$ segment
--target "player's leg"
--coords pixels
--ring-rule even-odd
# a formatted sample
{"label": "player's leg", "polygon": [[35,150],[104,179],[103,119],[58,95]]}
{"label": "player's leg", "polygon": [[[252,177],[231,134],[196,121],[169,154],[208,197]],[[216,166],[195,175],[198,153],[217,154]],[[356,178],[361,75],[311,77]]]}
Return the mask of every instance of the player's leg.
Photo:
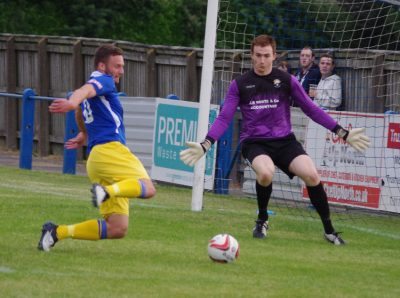
{"label": "player's leg", "polygon": [[305,182],[311,203],[315,208],[321,219],[324,228],[325,234],[326,239],[331,242],[338,245],[345,243],[338,235],[335,231],[332,224],[330,216],[330,211],[327,196],[322,184],[320,180],[320,177],[314,164],[310,157],[307,155],[299,155],[291,162],[289,167],[289,171],[294,174],[300,178]]}
{"label": "player's leg", "polygon": [[268,204],[272,191],[272,181],[275,170],[274,163],[268,155],[260,155],[255,157],[252,163],[252,167],[256,174],[256,190],[258,206],[259,210],[258,219],[265,221],[269,220],[267,210]]}
{"label": "player's leg", "polygon": [[85,221],[81,223],[69,225],[53,225],[54,232],[53,233],[54,242],[53,247],[56,241],[69,238],[83,240],[117,239],[122,238],[126,235],[128,229],[129,219],[129,200],[126,198],[118,198],[113,197],[103,203],[100,207],[100,212],[104,219],[98,220],[94,219]]}
{"label": "player's leg", "polygon": [[94,184],[92,188],[93,198],[93,202],[95,206],[99,206],[106,200],[113,197],[128,198],[149,198],[155,195],[156,191],[154,186],[143,165],[137,157],[131,153],[127,147],[117,142],[107,143],[109,144],[98,145],[93,148],[88,160],[87,169],[89,177]]}
{"label": "player's leg", "polygon": [[242,144],[242,153],[244,157],[253,169],[256,175],[256,190],[258,209],[258,215],[255,226],[253,230],[253,237],[258,238],[266,238],[268,227],[268,213],[267,211],[268,205],[272,191],[272,181],[275,169],[274,163],[269,156],[268,156],[264,145],[258,142],[251,142]]}
{"label": "player's leg", "polygon": [[63,240],[68,238],[84,240],[94,240],[107,239],[107,224],[105,220],[92,219],[80,223],[67,225],[57,225],[52,222],[46,222],[42,227],[42,234],[38,244],[38,250],[49,251],[58,241]]}
{"label": "player's leg", "polygon": [[311,158],[307,155],[300,155],[294,159],[291,163],[289,167],[290,172],[291,172],[303,180],[306,185],[312,205],[314,206],[320,217],[324,226],[325,232],[329,234],[333,233],[334,229],[331,222],[330,216],[330,212],[326,194],[320,181],[319,175],[317,171]]}
{"label": "player's leg", "polygon": [[[37,247],[41,250],[48,251],[54,246],[57,241],[69,238],[84,240],[95,240],[111,238],[121,238],[126,234],[129,211],[129,204],[127,198],[121,198],[117,201],[113,195],[101,209],[101,213],[105,219],[100,220],[94,219],[75,224],[67,225],[57,225],[51,222],[45,223],[42,227],[42,234]],[[113,182],[121,180],[118,176],[120,172],[128,177],[135,177],[135,173],[125,173],[123,165],[128,164],[132,169],[132,162],[127,162],[126,159],[120,160],[116,167],[112,167],[114,153],[118,157],[119,151],[115,152],[120,146],[105,146],[105,150],[101,144],[98,150],[92,150],[87,163],[87,167],[89,178],[93,181],[101,183],[105,185],[112,185]],[[139,179],[134,178],[132,182],[128,180],[123,183],[130,184],[121,188],[126,192],[135,195],[143,192]],[[147,191],[144,196],[154,195],[155,191],[149,178],[150,182],[144,182]],[[144,174],[139,172],[140,177],[148,178],[147,174],[143,167]],[[121,215],[118,221],[115,219],[114,214]]]}
{"label": "player's leg", "polygon": [[86,240],[115,239],[122,238],[126,235],[128,229],[129,217],[127,214],[110,214],[106,219],[98,220],[94,219],[75,224],[67,225],[57,225],[51,222],[46,222],[42,228],[42,235],[37,248],[44,251],[48,251],[59,241],[69,238],[73,239]]}
{"label": "player's leg", "polygon": [[129,216],[125,214],[113,214],[109,216],[108,216],[106,220],[107,226],[107,231],[108,239],[117,239],[124,238],[126,235],[128,230],[129,220]]}
{"label": "player's leg", "polygon": [[[154,196],[156,191],[153,183],[150,179],[146,178],[136,179],[138,178],[132,178],[128,179],[125,179],[121,181],[105,186],[97,183],[93,184],[91,192],[97,197],[101,198],[103,197],[107,198],[112,197],[117,197],[140,198],[150,198]],[[96,201],[96,205],[97,204],[100,203]]]}
{"label": "player's leg", "polygon": [[93,186],[103,190],[106,199],[99,198],[94,190],[94,200],[107,224],[107,238],[111,239],[122,238],[126,235],[128,229],[129,217],[129,198],[151,198],[156,192],[153,184],[141,162],[136,156],[132,154],[128,148],[120,143],[116,142],[110,143],[94,147],[91,153],[91,156],[88,161],[88,175],[92,182],[97,183]]}
{"label": "player's leg", "polygon": [[69,238],[83,240],[117,239],[122,238],[126,235],[128,229],[129,219],[129,200],[126,198],[119,198],[113,197],[101,204],[100,211],[104,219],[99,220],[95,219],[85,221],[80,223],[68,225],[57,225],[51,222],[45,223],[42,228],[42,235],[39,241],[38,249],[45,251],[49,251],[58,241]]}
{"label": "player's leg", "polygon": [[253,159],[252,167],[256,174],[256,190],[258,209],[258,217],[256,221],[256,224],[253,230],[253,238],[264,238],[267,236],[268,224],[268,204],[271,196],[272,190],[272,181],[275,169],[275,167],[271,159],[268,155],[260,155]]}

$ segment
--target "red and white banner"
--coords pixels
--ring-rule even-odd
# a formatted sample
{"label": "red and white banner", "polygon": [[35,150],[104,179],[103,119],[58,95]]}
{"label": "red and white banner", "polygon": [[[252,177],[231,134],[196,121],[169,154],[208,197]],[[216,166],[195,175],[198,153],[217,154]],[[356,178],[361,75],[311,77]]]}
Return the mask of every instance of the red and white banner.
{"label": "red and white banner", "polygon": [[382,166],[382,183],[380,201],[380,209],[400,213],[400,115],[385,115],[385,131],[382,138],[383,150],[381,168]]}
{"label": "red and white banner", "polygon": [[[355,150],[334,134],[312,121],[308,123],[306,138],[306,150],[315,163],[330,202],[400,213],[400,115],[389,115],[330,111],[329,114],[347,129],[364,127],[371,141],[371,146],[366,151],[361,153]],[[308,197],[307,190],[303,186],[303,199]]]}
{"label": "red and white banner", "polygon": [[400,149],[400,123],[398,123],[390,122],[388,128],[388,136],[387,147],[390,148],[396,149]]}

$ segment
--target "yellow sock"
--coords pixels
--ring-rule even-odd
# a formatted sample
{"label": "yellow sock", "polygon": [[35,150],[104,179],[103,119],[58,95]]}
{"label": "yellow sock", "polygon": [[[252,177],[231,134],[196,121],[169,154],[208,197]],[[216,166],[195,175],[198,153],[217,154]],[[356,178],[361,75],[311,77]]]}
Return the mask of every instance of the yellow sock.
{"label": "yellow sock", "polygon": [[124,197],[133,198],[138,197],[144,195],[142,194],[143,184],[137,179],[128,179],[113,184],[105,187],[106,190],[110,197]]}
{"label": "yellow sock", "polygon": [[57,238],[60,240],[68,238],[78,239],[85,240],[92,240],[107,239],[107,228],[105,220],[96,220],[92,219],[94,220],[89,220],[81,223],[70,225],[59,225],[56,232],[57,234]]}

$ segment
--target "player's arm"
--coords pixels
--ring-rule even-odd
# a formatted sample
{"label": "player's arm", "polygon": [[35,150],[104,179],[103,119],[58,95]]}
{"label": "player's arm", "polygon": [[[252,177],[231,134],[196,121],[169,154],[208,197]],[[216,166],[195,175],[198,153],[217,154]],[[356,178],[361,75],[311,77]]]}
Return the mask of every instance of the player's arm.
{"label": "player's arm", "polygon": [[192,166],[203,156],[204,156],[214,143],[216,141],[220,138],[227,128],[232,120],[237,108],[239,101],[239,93],[236,81],[232,81],[225,99],[223,107],[220,113],[215,121],[211,127],[205,139],[201,143],[195,142],[186,142],[186,146],[189,148],[180,152],[180,159],[187,165]]}
{"label": "player's arm", "polygon": [[292,79],[292,97],[305,114],[311,118],[314,121],[319,124],[338,135],[338,136],[344,140],[351,146],[358,151],[363,151],[369,147],[370,141],[368,137],[364,134],[365,128],[355,128],[351,130],[346,130],[341,126],[328,114],[312,102],[310,98],[306,95],[303,89],[295,79]]}
{"label": "player's arm", "polygon": [[65,145],[64,145],[66,149],[76,149],[81,147],[85,145],[86,144],[87,136],[86,129],[85,127],[81,109],[79,105],[78,107],[75,111],[75,118],[78,128],[79,132],[76,137],[70,139],[66,141]]}
{"label": "player's arm", "polygon": [[94,97],[96,95],[96,91],[92,84],[85,84],[80,88],[74,91],[73,93],[68,100],[66,99],[55,99],[49,107],[49,111],[53,113],[65,113],[74,110],[76,110],[81,102],[86,99]]}

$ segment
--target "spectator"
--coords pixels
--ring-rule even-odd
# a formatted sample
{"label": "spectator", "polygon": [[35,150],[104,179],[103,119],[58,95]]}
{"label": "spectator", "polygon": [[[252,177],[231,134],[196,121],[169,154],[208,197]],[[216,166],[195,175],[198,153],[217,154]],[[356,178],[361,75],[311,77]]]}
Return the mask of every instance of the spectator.
{"label": "spectator", "polygon": [[[311,99],[314,99],[315,95],[315,90],[321,78],[321,74],[318,66],[314,63],[315,59],[315,55],[313,51],[310,47],[306,46],[301,51],[299,60],[300,64],[300,67],[295,76]],[[310,87],[311,84],[311,89]]]}
{"label": "spectator", "polygon": [[337,75],[332,73],[335,67],[335,64],[333,56],[329,54],[325,54],[321,56],[319,63],[319,67],[322,77],[317,87],[315,101],[321,108],[331,110],[335,110],[341,105],[342,101],[342,97],[341,78]]}

